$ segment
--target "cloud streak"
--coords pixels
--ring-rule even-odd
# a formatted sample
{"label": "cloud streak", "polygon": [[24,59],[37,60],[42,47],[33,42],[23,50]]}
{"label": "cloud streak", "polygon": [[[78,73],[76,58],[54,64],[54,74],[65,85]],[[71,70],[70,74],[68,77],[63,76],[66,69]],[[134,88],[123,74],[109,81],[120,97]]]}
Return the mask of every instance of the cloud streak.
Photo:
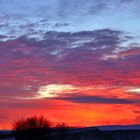
{"label": "cloud streak", "polygon": [[82,95],[84,96],[80,95],[79,96],[77,95],[70,95],[72,96],[65,97],[55,98],[59,100],[64,100],[76,103],[87,104],[130,104],[139,103],[139,100],[133,99],[124,99],[112,97],[112,99],[110,96],[110,98],[99,96],[88,96],[84,95],[86,96]]}

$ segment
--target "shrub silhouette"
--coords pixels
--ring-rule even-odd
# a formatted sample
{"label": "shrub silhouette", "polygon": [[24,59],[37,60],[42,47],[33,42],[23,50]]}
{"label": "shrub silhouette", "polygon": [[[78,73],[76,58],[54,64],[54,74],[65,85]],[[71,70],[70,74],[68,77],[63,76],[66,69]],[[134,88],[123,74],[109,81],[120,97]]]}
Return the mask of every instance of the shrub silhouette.
{"label": "shrub silhouette", "polygon": [[59,123],[61,124],[57,124],[56,127],[58,135],[58,140],[65,140],[67,136],[68,132],[68,128],[70,128],[64,123]]}
{"label": "shrub silhouette", "polygon": [[50,129],[50,122],[43,117],[44,116],[39,117],[33,116],[34,117],[30,117],[26,119],[22,119],[15,122],[13,125],[15,132],[15,136],[16,140],[41,140],[39,139],[43,140],[43,139],[47,140],[49,135]]}

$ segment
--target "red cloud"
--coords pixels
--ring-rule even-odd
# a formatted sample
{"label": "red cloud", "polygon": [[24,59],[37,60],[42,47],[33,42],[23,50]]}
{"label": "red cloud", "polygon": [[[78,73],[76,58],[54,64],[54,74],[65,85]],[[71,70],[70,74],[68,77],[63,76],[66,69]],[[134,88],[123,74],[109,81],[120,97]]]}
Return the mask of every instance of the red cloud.
{"label": "red cloud", "polygon": [[[139,95],[135,93],[128,93],[127,89],[135,87],[139,88],[140,82],[140,61],[139,48],[131,48],[121,51],[122,39],[128,41],[121,31],[116,31],[108,29],[103,30],[99,30],[88,32],[68,33],[48,32],[44,38],[44,40],[40,40],[30,39],[25,36],[23,36],[14,40],[9,40],[5,42],[0,42],[0,63],[1,67],[0,72],[0,106],[1,110],[6,110],[0,116],[0,120],[3,120],[3,115],[8,116],[0,126],[9,128],[11,122],[23,117],[34,115],[44,115],[50,119],[55,123],[63,121],[68,123],[70,125],[90,125],[126,123],[128,124],[137,123],[136,118],[140,112],[133,111],[139,109]],[[41,87],[47,87],[52,84],[57,85],[72,85],[72,87],[77,87],[72,90],[64,86],[65,90],[58,90],[64,93],[57,92],[53,89],[52,91],[57,93],[57,98],[45,98],[36,100],[34,97],[39,93]],[[115,59],[102,59],[103,55],[113,54],[117,49],[121,50],[117,54],[124,57],[118,57]],[[48,94],[45,90],[45,89],[43,94]],[[67,95],[71,95],[71,97]]]}

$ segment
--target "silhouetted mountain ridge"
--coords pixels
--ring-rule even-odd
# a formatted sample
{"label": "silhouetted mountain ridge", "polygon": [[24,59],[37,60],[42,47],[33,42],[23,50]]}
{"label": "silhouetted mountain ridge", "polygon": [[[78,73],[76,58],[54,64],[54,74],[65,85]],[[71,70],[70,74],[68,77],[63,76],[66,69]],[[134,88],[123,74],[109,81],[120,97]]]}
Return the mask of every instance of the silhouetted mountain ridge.
{"label": "silhouetted mountain ridge", "polygon": [[[105,131],[110,130],[140,130],[140,125],[108,125],[104,126],[96,126],[96,128],[98,128],[100,130],[107,130]],[[89,128],[90,128],[90,127],[89,126]],[[91,128],[92,128],[92,127],[91,126]]]}
{"label": "silhouetted mountain ridge", "polygon": [[[110,125],[96,126],[85,127],[81,127],[75,128],[77,127],[71,128],[69,129],[78,130],[91,130],[98,129],[102,131],[118,130],[140,130],[140,124],[135,124],[137,125]],[[11,130],[0,130],[0,134],[5,134],[10,133],[13,131]]]}

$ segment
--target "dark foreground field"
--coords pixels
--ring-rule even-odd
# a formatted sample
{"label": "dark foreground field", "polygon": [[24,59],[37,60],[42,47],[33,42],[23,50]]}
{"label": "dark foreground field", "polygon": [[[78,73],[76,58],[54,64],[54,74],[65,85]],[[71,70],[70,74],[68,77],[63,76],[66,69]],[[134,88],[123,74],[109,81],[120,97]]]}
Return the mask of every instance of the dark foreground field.
{"label": "dark foreground field", "polygon": [[0,135],[0,139],[3,140],[15,140],[13,139],[20,140],[140,140],[140,126],[138,125],[134,125],[136,126],[102,126],[96,127],[78,128],[70,128],[66,130],[60,131],[53,129],[51,130],[49,134],[45,135],[43,132],[42,135],[36,135],[37,133],[32,134],[32,136],[24,136],[22,135],[17,137],[15,133],[11,131],[1,131]]}

